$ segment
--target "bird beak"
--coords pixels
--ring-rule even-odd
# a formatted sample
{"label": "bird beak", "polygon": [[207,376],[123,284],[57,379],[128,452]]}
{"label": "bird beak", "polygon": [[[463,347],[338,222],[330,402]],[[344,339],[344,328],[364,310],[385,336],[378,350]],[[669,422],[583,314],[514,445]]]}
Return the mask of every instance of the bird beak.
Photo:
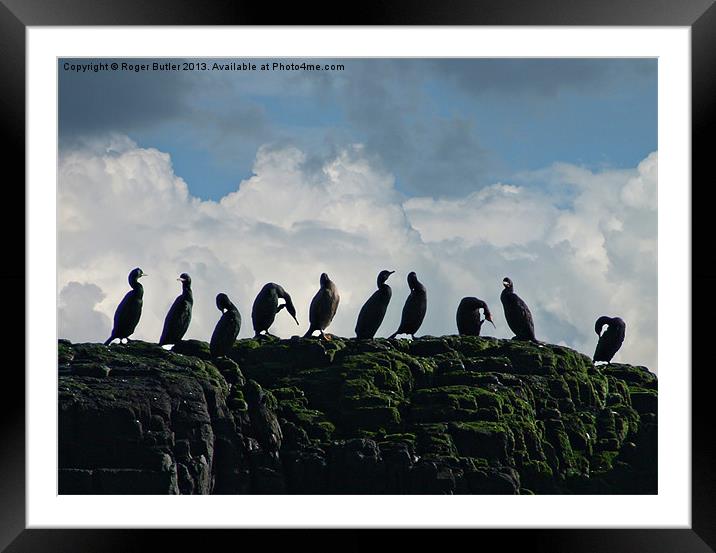
{"label": "bird beak", "polygon": [[389,274],[391,274],[395,273],[395,271],[389,271]]}
{"label": "bird beak", "polygon": [[181,278],[177,278],[177,281],[185,282],[186,280],[187,279]]}
{"label": "bird beak", "polygon": [[297,325],[301,325],[300,324],[295,316],[292,315],[292,316],[294,319]]}
{"label": "bird beak", "polygon": [[496,330],[496,325],[494,323],[491,319],[488,319],[491,324],[493,324],[493,326]]}

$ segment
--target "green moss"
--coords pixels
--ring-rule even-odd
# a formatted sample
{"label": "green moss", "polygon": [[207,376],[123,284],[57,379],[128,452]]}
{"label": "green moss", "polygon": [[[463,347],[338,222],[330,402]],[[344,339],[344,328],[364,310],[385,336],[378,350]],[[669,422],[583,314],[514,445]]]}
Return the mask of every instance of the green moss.
{"label": "green moss", "polygon": [[658,395],[656,389],[649,389],[632,386],[629,391],[630,403],[639,414],[653,413],[657,413],[658,409]]}
{"label": "green moss", "polygon": [[384,439],[386,442],[393,443],[408,443],[414,446],[417,442],[417,435],[414,433],[396,433],[392,434],[387,434]]}
{"label": "green moss", "polygon": [[68,363],[74,358],[74,351],[70,342],[66,340],[58,340],[58,360],[59,364],[63,364]]}
{"label": "green moss", "polygon": [[626,382],[630,387],[635,386],[640,388],[653,389],[657,388],[657,376],[644,367],[627,365],[623,364],[612,363],[605,366],[601,369],[604,374],[612,376],[618,380]]}
{"label": "green moss", "polygon": [[515,438],[508,424],[480,421],[456,422],[448,424],[448,430],[461,455],[469,457],[482,457],[495,462],[509,464],[515,445]]}
{"label": "green moss", "polygon": [[599,451],[590,459],[590,471],[593,477],[601,473],[605,473],[612,469],[613,463],[615,459],[618,455],[618,451]]}
{"label": "green moss", "polygon": [[447,431],[447,425],[443,424],[423,424],[414,426],[417,438],[417,446],[418,454],[423,455],[438,455],[457,456],[457,450],[451,436]]}
{"label": "green moss", "polygon": [[[333,441],[368,436],[388,448],[405,443],[419,457],[434,461],[455,479],[456,491],[468,489],[467,476],[476,470],[486,476],[490,470],[516,469],[520,474],[523,487],[538,493],[552,493],[577,482],[588,491],[594,478],[612,479],[619,469],[613,462],[625,441],[633,441],[642,452],[646,438],[643,420],[655,421],[657,402],[657,378],[643,368],[616,364],[595,368],[588,357],[565,347],[491,338],[446,336],[406,340],[290,339],[237,340],[230,360],[210,361],[205,342],[186,341],[174,353],[144,342],[107,348],[99,344],[58,343],[58,359],[62,359],[59,394],[69,402],[81,402],[89,393],[106,399],[117,377],[128,379],[148,378],[162,386],[185,390],[189,377],[195,390],[197,380],[209,398],[217,390],[225,395],[228,408],[236,414],[247,410],[241,383],[244,377],[255,380],[266,392],[267,404],[293,433],[323,448]],[[110,367],[110,375],[103,379],[72,375],[72,367]]]}

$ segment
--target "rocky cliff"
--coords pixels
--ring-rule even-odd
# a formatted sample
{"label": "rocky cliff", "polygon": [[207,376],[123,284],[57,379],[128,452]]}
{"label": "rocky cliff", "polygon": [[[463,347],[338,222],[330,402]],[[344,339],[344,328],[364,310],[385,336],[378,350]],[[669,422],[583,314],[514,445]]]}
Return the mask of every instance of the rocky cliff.
{"label": "rocky cliff", "polygon": [[586,494],[657,493],[657,378],[644,367],[616,364],[595,368],[588,357],[565,347],[486,338],[447,336],[406,341],[335,339],[329,342],[298,338],[237,341],[230,358],[212,362],[205,342],[184,341],[171,351],[143,342],[115,345],[59,343],[59,493],[231,494],[250,493],[376,493]]}

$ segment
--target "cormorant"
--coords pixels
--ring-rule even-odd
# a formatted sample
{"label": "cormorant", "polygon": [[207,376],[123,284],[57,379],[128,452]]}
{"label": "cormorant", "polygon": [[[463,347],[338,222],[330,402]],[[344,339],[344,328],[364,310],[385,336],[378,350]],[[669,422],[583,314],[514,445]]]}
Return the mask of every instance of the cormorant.
{"label": "cormorant", "polygon": [[534,332],[534,325],[532,315],[527,305],[518,295],[514,293],[512,280],[506,277],[503,280],[504,289],[501,293],[501,301],[503,305],[506,320],[510,328],[515,334],[514,339],[523,340],[537,341]]}
{"label": "cormorant", "polygon": [[326,273],[322,273],[320,277],[320,288],[312,300],[310,306],[309,313],[310,327],[304,337],[310,337],[314,331],[319,330],[322,338],[327,339],[324,331],[329,325],[336,313],[340,298],[335,284],[331,281]]}
{"label": "cormorant", "polygon": [[177,280],[182,283],[182,294],[177,297],[171,307],[165,319],[162,333],[159,341],[159,345],[175,344],[180,341],[188,329],[191,319],[193,300],[193,296],[191,288],[191,277],[186,273],[182,273]]}
{"label": "cormorant", "polygon": [[[296,315],[296,310],[292,302],[291,296],[286,292],[282,286],[274,283],[267,283],[261,290],[255,299],[252,309],[252,324],[257,338],[263,330],[268,337],[272,335],[267,331],[273,323],[278,312],[285,307],[294,320],[299,324]],[[279,305],[278,299],[284,299],[286,302]]]}
{"label": "cormorant", "polygon": [[138,279],[147,275],[139,268],[135,268],[129,274],[128,279],[131,289],[124,297],[118,306],[115,312],[113,329],[109,338],[105,341],[104,345],[109,345],[114,338],[129,340],[129,336],[133,333],[139,321],[141,315],[143,300],[143,286],[139,283]]}
{"label": "cormorant", "polygon": [[216,297],[216,306],[223,313],[216,326],[210,339],[210,354],[215,358],[226,356],[228,352],[230,352],[239,333],[241,325],[241,316],[238,310],[225,293],[219,293]]}
{"label": "cormorant", "polygon": [[388,338],[391,339],[400,334],[409,334],[414,338],[417,331],[423,322],[427,308],[427,296],[425,286],[419,282],[415,272],[410,272],[407,277],[407,281],[411,291],[403,307],[401,321],[398,330]]}
{"label": "cormorant", "polygon": [[[475,336],[479,336],[481,327],[486,320],[495,326],[489,309],[486,302],[475,297],[463,297],[457,309],[456,318],[458,331],[460,335]],[[480,318],[480,309],[483,309],[485,319]]]}
{"label": "cormorant", "polygon": [[[610,362],[613,357],[620,348],[624,340],[626,324],[621,318],[617,317],[612,318],[604,316],[600,316],[595,323],[595,332],[600,336],[596,348],[593,358],[594,362],[601,361]],[[607,325],[607,330],[601,333],[604,325]]]}
{"label": "cormorant", "polygon": [[392,291],[390,286],[386,284],[387,278],[396,271],[391,271],[383,270],[378,274],[377,281],[377,289],[364,304],[360,311],[355,329],[357,338],[373,338],[382,322],[392,295]]}

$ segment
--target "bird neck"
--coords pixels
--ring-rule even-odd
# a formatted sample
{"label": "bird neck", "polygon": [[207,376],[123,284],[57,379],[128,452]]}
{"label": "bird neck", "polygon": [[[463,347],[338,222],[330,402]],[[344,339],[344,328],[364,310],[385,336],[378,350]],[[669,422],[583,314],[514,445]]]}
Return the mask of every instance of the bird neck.
{"label": "bird neck", "polygon": [[137,280],[134,280],[131,284],[131,286],[135,293],[138,297],[143,297],[143,287],[141,283]]}
{"label": "bird neck", "polygon": [[182,285],[182,296],[186,299],[193,301],[193,294],[191,289],[191,285],[189,283],[183,282]]}

